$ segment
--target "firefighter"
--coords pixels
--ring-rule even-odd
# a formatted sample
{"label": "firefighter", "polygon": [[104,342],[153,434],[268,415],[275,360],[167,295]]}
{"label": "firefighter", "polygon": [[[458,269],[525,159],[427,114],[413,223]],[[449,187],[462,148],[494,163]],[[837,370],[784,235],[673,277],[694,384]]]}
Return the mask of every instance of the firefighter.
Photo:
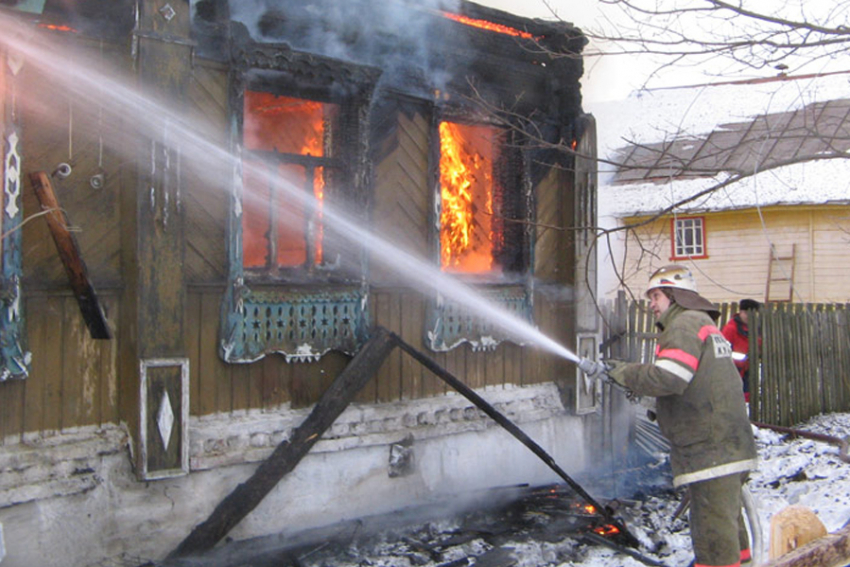
{"label": "firefighter", "polygon": [[741,377],[745,401],[749,403],[749,359],[748,355],[749,347],[749,312],[760,308],[760,303],[752,299],[742,299],[739,305],[740,311],[731,318],[722,329],[722,334],[731,344],[733,351],[733,360]]}
{"label": "firefighter", "polygon": [[696,566],[737,566],[751,559],[750,547],[742,513],[742,485],[748,472],[757,468],[757,453],[753,434],[741,392],[741,380],[734,364],[730,345],[715,325],[719,313],[712,303],[698,294],[694,277],[687,267],[674,264],[659,269],[650,277],[647,294],[660,333],[654,363],[647,364],[610,360],[605,361],[609,378],[638,395],[657,397],[656,415],[659,427],[671,444],[671,460],[674,487],[688,485],[690,500],[690,527]]}

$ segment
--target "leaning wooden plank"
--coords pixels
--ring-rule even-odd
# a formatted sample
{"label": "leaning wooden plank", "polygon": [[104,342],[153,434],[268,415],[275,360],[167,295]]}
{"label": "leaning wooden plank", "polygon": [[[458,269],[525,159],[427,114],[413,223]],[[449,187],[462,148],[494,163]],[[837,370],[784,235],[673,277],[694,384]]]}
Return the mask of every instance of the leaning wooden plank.
{"label": "leaning wooden plank", "polygon": [[309,415],[299,427],[294,430],[290,439],[283,441],[246,482],[242,483],[220,502],[207,520],[197,526],[168,557],[179,558],[209,550],[249,513],[253,510],[284,476],[293,470],[300,461],[350,403],[396,345],[394,336],[380,327],[323,394]]}
{"label": "leaning wooden plank", "polygon": [[93,339],[111,339],[112,335],[104,313],[88,275],[86,266],[82,258],[77,241],[69,230],[65,215],[60,206],[49,177],[45,172],[34,172],[29,175],[31,183],[45,216],[50,231],[86,324]]}
{"label": "leaning wooden plank", "polygon": [[824,536],[795,549],[782,556],[761,565],[761,567],[844,567],[850,564],[850,523],[836,532]]}

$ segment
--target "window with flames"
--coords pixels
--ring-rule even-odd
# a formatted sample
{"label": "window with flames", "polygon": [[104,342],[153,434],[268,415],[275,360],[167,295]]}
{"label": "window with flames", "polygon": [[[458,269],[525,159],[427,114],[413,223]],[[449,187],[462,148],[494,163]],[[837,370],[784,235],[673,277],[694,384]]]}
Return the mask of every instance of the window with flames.
{"label": "window with flames", "polygon": [[523,246],[521,185],[518,164],[519,156],[508,150],[507,134],[499,128],[489,125],[442,121],[439,125],[440,157],[439,167],[440,189],[440,262],[442,270],[453,273],[487,275],[498,278],[523,269]]}
{"label": "window with flames", "polygon": [[242,231],[243,265],[248,273],[274,275],[284,269],[301,268],[310,271],[325,260],[323,246],[323,207],[330,170],[335,167],[333,143],[339,120],[339,106],[335,104],[277,95],[272,93],[246,90],[244,95],[243,144],[245,155],[243,162]]}

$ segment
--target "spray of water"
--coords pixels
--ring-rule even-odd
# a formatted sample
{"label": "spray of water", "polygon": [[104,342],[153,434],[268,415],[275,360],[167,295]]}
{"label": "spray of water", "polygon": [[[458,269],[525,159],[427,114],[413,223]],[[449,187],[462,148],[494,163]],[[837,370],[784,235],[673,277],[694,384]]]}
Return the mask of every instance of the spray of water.
{"label": "spray of water", "polygon": [[[211,140],[217,138],[183,115],[169,109],[163,101],[101,72],[102,65],[88,60],[83,54],[73,54],[67,45],[53,46],[49,38],[7,16],[0,15],[0,41],[12,57],[23,57],[27,65],[37,68],[58,87],[82,100],[90,100],[95,92],[104,124],[130,122],[134,134],[153,140],[165,141],[178,150],[183,158],[191,162],[193,169],[210,176],[205,180],[210,187],[220,186],[220,172],[224,169],[232,171],[253,166],[247,162],[243,164],[238,151],[234,154]],[[373,259],[400,276],[415,289],[424,292],[436,292],[438,296],[455,302],[467,308],[471,314],[489,322],[516,339],[573,362],[579,362],[579,358],[571,351],[524,320],[483,297],[474,288],[443,272],[432,263],[406,251],[364,226],[361,222],[324,202],[323,213],[326,229],[370,251]],[[301,210],[309,210],[315,205],[313,195],[278,178],[276,189],[284,193],[289,201],[298,205]],[[19,94],[18,103],[41,104],[45,115],[56,114],[55,105],[21,99]],[[264,171],[255,171],[256,175],[263,176]]]}

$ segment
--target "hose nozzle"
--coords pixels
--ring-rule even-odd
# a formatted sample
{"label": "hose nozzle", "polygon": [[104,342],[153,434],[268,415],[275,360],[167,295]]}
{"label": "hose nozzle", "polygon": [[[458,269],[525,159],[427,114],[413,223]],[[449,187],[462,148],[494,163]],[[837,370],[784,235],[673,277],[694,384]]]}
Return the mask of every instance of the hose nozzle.
{"label": "hose nozzle", "polygon": [[595,378],[602,377],[607,370],[607,366],[601,361],[595,361],[588,358],[582,358],[578,363],[579,369],[591,378]]}

